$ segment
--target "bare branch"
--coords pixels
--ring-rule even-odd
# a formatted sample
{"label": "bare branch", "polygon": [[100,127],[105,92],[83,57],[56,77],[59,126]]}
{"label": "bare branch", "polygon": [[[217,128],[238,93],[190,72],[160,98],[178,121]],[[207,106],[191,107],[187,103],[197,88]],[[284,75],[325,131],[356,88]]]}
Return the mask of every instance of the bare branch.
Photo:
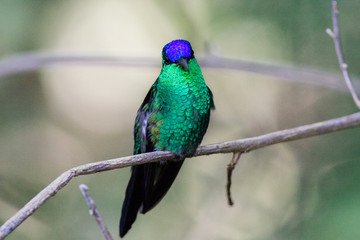
{"label": "bare branch", "polygon": [[[25,53],[6,57],[0,60],[0,78],[19,73],[37,70],[48,67],[55,66],[72,66],[77,65],[108,66],[143,67],[160,67],[161,62],[156,58],[149,58],[129,57],[102,55],[68,53],[42,52],[33,52],[31,53]],[[221,57],[211,54],[198,58],[198,60],[202,68],[217,69],[224,69],[247,72],[275,77],[288,82],[294,82],[318,86],[345,92],[348,92],[347,88],[340,83],[341,76],[328,73],[328,72],[311,69],[287,66],[275,65],[261,63]],[[360,83],[356,86],[360,87]]]}
{"label": "bare branch", "polygon": [[[8,235],[39,208],[45,202],[69,183],[72,178],[82,175],[93,174],[99,172],[146,163],[164,160],[173,160],[177,157],[170,151],[160,151],[124,157],[82,165],[73,168],[63,173],[45,188],[40,192],[13,216],[0,227],[0,240]],[[195,156],[207,155],[217,153],[246,152],[279,143],[311,137],[354,127],[360,126],[360,112],[338,118],[302,126],[295,128],[275,132],[255,137],[202,146],[197,149]]]}
{"label": "bare branch", "polygon": [[347,86],[357,107],[360,109],[360,101],[356,93],[354,88],[349,74],[347,69],[348,67],[344,60],[341,46],[339,30],[338,19],[338,12],[337,1],[333,0],[332,3],[332,14],[333,28],[333,32],[331,29],[327,29],[326,31],[333,40],[334,42],[335,49],[340,67],[341,70]]}
{"label": "bare branch", "polygon": [[107,228],[105,223],[101,216],[99,211],[97,209],[94,201],[90,195],[88,191],[88,187],[84,184],[80,184],[79,187],[80,190],[85,199],[87,204],[89,208],[89,212],[95,219],[104,236],[106,240],[113,240],[113,239],[110,233]]}
{"label": "bare branch", "polygon": [[122,66],[145,67],[151,67],[160,66],[160,62],[156,61],[156,59],[148,58],[128,58],[105,55],[76,54],[74,53],[68,54],[51,52],[30,52],[6,57],[0,60],[0,78],[10,75],[23,72],[32,71],[50,66],[57,65],[65,65],[74,66],[74,64],[87,65],[109,65]]}
{"label": "bare branch", "polygon": [[227,170],[227,183],[226,188],[228,203],[231,207],[234,204],[232,199],[231,192],[232,177],[232,173],[235,168],[235,167],[239,160],[241,155],[241,152],[234,152],[233,155],[232,159],[228,165]]}

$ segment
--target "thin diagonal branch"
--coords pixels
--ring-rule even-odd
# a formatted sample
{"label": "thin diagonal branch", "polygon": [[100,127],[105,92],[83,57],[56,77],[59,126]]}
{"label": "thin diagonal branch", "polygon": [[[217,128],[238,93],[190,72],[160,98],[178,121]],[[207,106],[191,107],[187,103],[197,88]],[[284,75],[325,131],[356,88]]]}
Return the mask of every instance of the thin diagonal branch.
{"label": "thin diagonal branch", "polygon": [[341,45],[339,29],[338,18],[338,12],[337,1],[333,0],[332,3],[332,14],[333,28],[333,32],[329,27],[326,31],[332,38],[334,42],[335,49],[340,67],[341,70],[347,86],[357,107],[360,109],[360,101],[353,86],[350,76],[347,69],[348,67],[344,60]]}
{"label": "thin diagonal branch", "polygon": [[[177,157],[170,151],[160,151],[124,157],[77,166],[63,173],[45,188],[40,192],[13,216],[0,227],[0,240],[8,235],[30,216],[43,204],[71,181],[72,178],[82,175],[93,174],[99,172],[146,163],[164,160],[173,160]],[[223,153],[240,152],[245,153],[257,149],[279,143],[301,139],[333,132],[354,127],[360,126],[360,112],[338,118],[284,130],[270,133],[255,137],[202,146],[197,149],[195,156]]]}
{"label": "thin diagonal branch", "polygon": [[80,184],[79,187],[80,190],[85,199],[87,204],[89,208],[89,212],[95,219],[104,236],[106,240],[113,240],[113,239],[104,221],[101,216],[99,211],[98,211],[94,201],[90,195],[88,191],[88,187],[84,184]]}

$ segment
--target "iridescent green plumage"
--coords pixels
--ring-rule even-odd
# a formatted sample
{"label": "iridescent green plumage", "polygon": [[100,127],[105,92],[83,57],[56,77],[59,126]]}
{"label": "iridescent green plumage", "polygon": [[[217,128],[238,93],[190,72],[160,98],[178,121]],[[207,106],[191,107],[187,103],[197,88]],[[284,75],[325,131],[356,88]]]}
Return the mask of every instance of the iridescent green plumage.
{"label": "iridescent green plumage", "polygon": [[[140,111],[147,111],[150,113],[148,121],[150,133],[150,139],[156,150],[170,150],[176,153],[180,156],[191,156],[199,145],[207,128],[209,120],[210,107],[212,99],[211,93],[205,83],[199,66],[195,58],[189,60],[189,72],[184,71],[181,66],[174,64],[164,66],[159,77],[150,90],[151,97],[151,101],[143,106]],[[134,152],[136,154],[145,151],[140,151],[142,140],[140,137],[135,137],[136,142]],[[134,131],[141,135],[141,123],[137,123]]]}
{"label": "iridescent green plumage", "polygon": [[170,150],[178,155],[179,161],[164,161],[160,163],[150,163],[132,167],[132,175],[128,185],[122,211],[122,215],[120,223],[120,236],[124,236],[135,220],[138,211],[145,213],[155,206],[167,192],[174,180],[182,164],[185,157],[192,156],[202,140],[208,126],[210,115],[210,109],[214,107],[211,90],[206,86],[199,66],[195,58],[190,44],[183,40],[176,40],[166,45],[163,50],[163,66],[160,75],[150,89],[138,111],[134,128],[134,154],[137,154],[159,150]]}

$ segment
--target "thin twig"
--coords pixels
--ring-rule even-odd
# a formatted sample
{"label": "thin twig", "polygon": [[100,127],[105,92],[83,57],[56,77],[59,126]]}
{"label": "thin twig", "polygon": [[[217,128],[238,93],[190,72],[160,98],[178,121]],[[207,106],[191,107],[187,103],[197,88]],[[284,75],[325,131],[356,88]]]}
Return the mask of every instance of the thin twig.
{"label": "thin twig", "polygon": [[84,184],[80,184],[79,187],[80,190],[85,199],[87,204],[89,208],[89,212],[95,219],[104,236],[106,240],[113,240],[113,239],[104,221],[101,216],[99,211],[97,209],[94,201],[90,195],[88,191],[88,187]]}
{"label": "thin twig", "polygon": [[332,3],[332,14],[333,28],[333,32],[330,28],[326,29],[326,31],[333,40],[334,42],[335,49],[340,67],[341,70],[347,86],[357,107],[360,109],[360,101],[353,86],[350,76],[347,69],[348,67],[344,60],[341,45],[339,30],[338,17],[338,12],[337,1],[333,0]]}
{"label": "thin twig", "polygon": [[[0,240],[9,234],[31,215],[45,202],[60,190],[67,185],[72,178],[82,175],[92,174],[104,171],[132,166],[140,164],[165,160],[173,160],[177,157],[171,151],[160,151],[124,157],[82,165],[73,168],[67,171],[62,174],[40,192],[13,216],[0,227]],[[218,153],[245,152],[261,148],[278,143],[301,139],[333,132],[354,127],[360,126],[360,112],[338,118],[302,126],[290,129],[275,132],[255,137],[202,146],[198,148],[194,156],[206,155]]]}
{"label": "thin twig", "polygon": [[232,159],[228,165],[227,170],[227,183],[226,188],[228,203],[231,207],[234,204],[232,199],[231,192],[232,177],[232,173],[235,168],[235,167],[239,160],[241,155],[241,152],[234,152],[233,155]]}

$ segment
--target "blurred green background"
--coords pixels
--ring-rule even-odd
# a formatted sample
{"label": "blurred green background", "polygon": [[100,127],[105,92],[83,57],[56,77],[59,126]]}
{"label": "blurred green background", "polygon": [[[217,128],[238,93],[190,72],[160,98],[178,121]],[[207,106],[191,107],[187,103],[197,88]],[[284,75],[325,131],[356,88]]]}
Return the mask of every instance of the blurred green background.
{"label": "blurred green background", "polygon": [[[9,218],[38,192],[64,171],[78,165],[132,154],[132,131],[135,114],[147,91],[160,72],[161,48],[172,39],[182,38],[190,40],[199,59],[206,53],[206,43],[211,45],[217,55],[265,63],[308,68],[340,73],[332,41],[324,30],[331,25],[331,1],[295,0],[262,1],[256,0],[229,1],[201,0],[166,1],[162,0],[130,1],[116,0],[90,1],[72,0],[0,0],[0,58],[28,51],[46,51],[138,57],[158,57],[159,68],[135,68],[98,65],[58,65],[32,72],[13,75],[0,79],[0,225]],[[228,207],[225,193],[226,167],[231,158],[231,154],[195,158],[187,160],[172,188],[160,204],[146,215],[140,215],[125,239],[327,239],[360,239],[360,153],[359,142],[360,130],[358,128],[265,148],[243,155],[233,175],[233,207]],[[346,115],[357,111],[350,96],[343,92],[306,84],[294,83],[243,71],[203,68],[203,74],[214,95],[216,106],[204,144],[255,136],[274,131]],[[130,172],[128,168],[76,178],[10,235],[7,239],[103,239],[78,189],[80,183],[86,183],[113,236],[117,238],[121,206]],[[359,14],[360,0],[339,1],[341,33],[346,60],[353,76],[360,76]]]}

